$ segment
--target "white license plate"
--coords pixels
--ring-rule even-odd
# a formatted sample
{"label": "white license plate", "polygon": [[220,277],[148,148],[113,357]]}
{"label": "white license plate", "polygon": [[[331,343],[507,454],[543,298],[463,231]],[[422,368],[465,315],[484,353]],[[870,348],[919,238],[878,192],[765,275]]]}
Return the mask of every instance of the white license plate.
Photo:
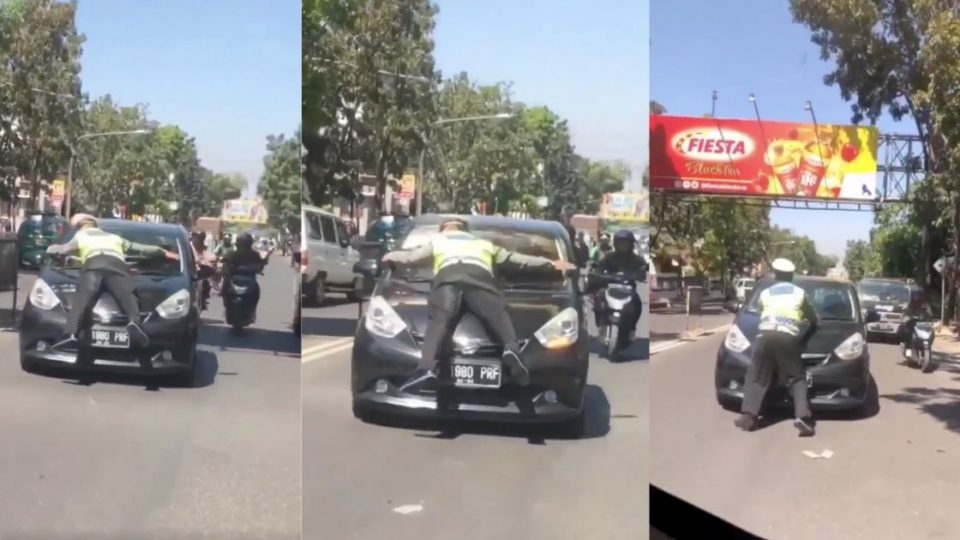
{"label": "white license plate", "polygon": [[90,342],[91,346],[101,348],[128,349],[130,346],[130,340],[129,333],[125,330],[120,330],[97,328],[93,328],[90,332]]}
{"label": "white license plate", "polygon": [[498,388],[501,386],[502,374],[502,369],[501,365],[493,363],[486,363],[463,361],[455,361],[452,366],[452,375],[455,386],[461,387],[484,388]]}
{"label": "white license plate", "polygon": [[892,324],[884,323],[874,323],[871,328],[871,330],[879,332],[892,332],[896,331],[897,326]]}

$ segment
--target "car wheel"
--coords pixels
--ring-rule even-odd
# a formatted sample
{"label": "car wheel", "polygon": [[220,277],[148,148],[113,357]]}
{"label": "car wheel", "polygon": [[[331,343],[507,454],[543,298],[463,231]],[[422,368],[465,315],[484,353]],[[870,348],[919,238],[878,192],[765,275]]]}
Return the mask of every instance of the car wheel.
{"label": "car wheel", "polygon": [[325,302],[326,288],[324,279],[322,275],[318,275],[315,282],[314,287],[314,304],[317,306],[322,306]]}
{"label": "car wheel", "polygon": [[347,292],[347,299],[352,302],[358,302],[361,300],[362,294],[363,281],[359,278],[354,280],[353,285],[351,291]]}
{"label": "car wheel", "polygon": [[384,417],[376,412],[366,408],[354,401],[352,408],[353,416],[357,419],[368,424],[376,424],[378,425],[386,423]]}
{"label": "car wheel", "polygon": [[731,412],[740,412],[741,407],[741,403],[736,400],[728,398],[724,396],[718,392],[716,397],[719,405],[724,409]]}
{"label": "car wheel", "polygon": [[188,368],[175,374],[171,378],[176,387],[191,388],[196,387],[196,376],[198,369],[198,356],[194,350],[192,354],[192,358]]}
{"label": "car wheel", "polygon": [[301,336],[301,307],[299,303],[298,303],[293,324],[293,331],[296,336]]}

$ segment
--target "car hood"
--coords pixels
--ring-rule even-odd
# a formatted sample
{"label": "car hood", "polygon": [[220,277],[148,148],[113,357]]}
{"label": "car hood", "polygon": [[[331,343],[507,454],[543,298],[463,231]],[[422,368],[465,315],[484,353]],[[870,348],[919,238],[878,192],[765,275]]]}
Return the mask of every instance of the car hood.
{"label": "car hood", "polygon": [[[531,338],[538,329],[564,309],[574,305],[573,297],[566,291],[561,289],[553,291],[504,291],[507,302],[507,315],[512,321],[519,339]],[[382,283],[378,293],[386,298],[407,324],[414,337],[419,341],[425,333],[429,317],[429,309],[427,303],[429,292],[429,284],[407,284],[396,281],[386,281]],[[465,313],[454,333],[454,341],[460,350],[496,343],[479,319],[471,313]]]}
{"label": "car hood", "polygon": [[[182,289],[190,290],[190,281],[186,276],[179,275],[175,276],[135,276],[134,280],[142,312],[152,311],[172,294]],[[76,274],[72,272],[68,273],[57,271],[45,267],[41,272],[39,277],[45,281],[57,294],[67,308],[71,308],[76,292]],[[100,297],[104,300],[104,307],[111,311],[119,311],[113,298],[107,292]]]}
{"label": "car hood", "polygon": [[[805,353],[814,354],[829,354],[853,334],[859,332],[863,332],[862,325],[856,321],[835,321],[829,320],[820,322],[815,332],[810,338],[804,350]],[[759,315],[743,312],[737,318],[736,323],[746,338],[752,342],[756,340],[759,323]]]}

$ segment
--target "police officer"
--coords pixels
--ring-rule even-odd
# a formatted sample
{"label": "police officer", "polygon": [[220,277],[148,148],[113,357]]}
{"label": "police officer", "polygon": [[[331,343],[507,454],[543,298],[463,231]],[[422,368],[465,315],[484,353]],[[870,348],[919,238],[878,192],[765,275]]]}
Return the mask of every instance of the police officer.
{"label": "police officer", "polygon": [[[637,281],[645,281],[649,266],[644,257],[636,253],[636,238],[632,232],[624,229],[614,234],[612,250],[602,257],[596,265],[595,271],[604,274],[613,274],[622,273],[634,276]],[[621,315],[625,318],[626,327],[631,329],[631,337],[642,312],[642,302],[635,290],[629,310]],[[601,288],[594,302],[596,322],[601,336],[605,335],[605,328],[606,322],[603,318]]]}
{"label": "police officer", "polygon": [[514,326],[506,314],[507,302],[494,281],[494,268],[498,265],[508,263],[529,268],[554,268],[559,271],[574,269],[574,264],[563,260],[553,261],[546,258],[529,256],[505,250],[470,233],[466,220],[451,217],[440,224],[440,234],[429,242],[411,250],[390,252],[381,259],[389,265],[413,265],[432,258],[434,274],[429,302],[429,322],[426,329],[420,364],[411,379],[401,387],[401,391],[436,377],[439,350],[455,329],[462,315],[461,304],[482,321],[504,347],[503,360],[520,385],[529,385],[529,371],[519,357],[520,350]]}
{"label": "police officer", "polygon": [[[793,284],[794,264],[788,260],[780,258],[772,262],[776,283],[760,293],[758,307],[760,314],[759,334],[754,347],[752,361],[746,376],[741,416],[735,421],[735,425],[745,431],[752,431],[759,426],[758,418],[763,400],[776,377],[787,386],[793,398],[795,413],[794,424],[802,436],[813,436],[814,425],[809,406],[802,354],[804,335],[809,336],[817,326],[817,316],[803,289]],[[810,324],[803,336],[801,331],[804,320]]]}
{"label": "police officer", "polygon": [[140,311],[134,284],[126,263],[125,254],[132,251],[148,255],[164,256],[171,260],[179,260],[179,255],[156,246],[134,243],[114,234],[99,229],[97,219],[87,214],[77,214],[71,220],[71,225],[76,231],[72,240],[64,244],[50,246],[46,252],[56,255],[78,254],[81,264],[81,269],[78,279],[74,304],[67,317],[66,330],[70,340],[76,340],[82,318],[94,306],[103,289],[113,295],[128,321],[127,329],[133,342],[145,347],[150,342],[141,327]]}

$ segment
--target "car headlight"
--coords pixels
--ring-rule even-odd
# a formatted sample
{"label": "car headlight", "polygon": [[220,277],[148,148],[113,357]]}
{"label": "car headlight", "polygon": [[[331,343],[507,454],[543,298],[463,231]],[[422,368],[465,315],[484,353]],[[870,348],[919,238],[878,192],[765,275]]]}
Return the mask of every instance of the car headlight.
{"label": "car headlight", "polygon": [[366,330],[376,335],[387,338],[394,338],[408,326],[396,312],[384,297],[379,295],[371,297],[367,311],[364,318],[364,322]]}
{"label": "car headlight", "polygon": [[751,344],[736,324],[732,325],[725,338],[724,345],[729,350],[738,353],[744,352]]}
{"label": "car headlight", "polygon": [[575,343],[578,339],[579,327],[579,313],[573,308],[566,308],[547,322],[539,329],[534,334],[535,338],[547,349],[558,349],[567,347]]}
{"label": "car headlight", "polygon": [[178,319],[187,315],[190,310],[191,300],[191,296],[189,291],[185,289],[181,289],[164,300],[156,309],[157,313],[164,319]]}
{"label": "car headlight", "polygon": [[859,333],[855,333],[849,337],[842,343],[834,349],[834,354],[842,360],[852,360],[859,357],[863,354],[866,342],[863,336]]}
{"label": "car headlight", "polygon": [[43,310],[50,310],[60,304],[60,299],[48,284],[42,279],[37,279],[29,295],[29,300],[32,305]]}

